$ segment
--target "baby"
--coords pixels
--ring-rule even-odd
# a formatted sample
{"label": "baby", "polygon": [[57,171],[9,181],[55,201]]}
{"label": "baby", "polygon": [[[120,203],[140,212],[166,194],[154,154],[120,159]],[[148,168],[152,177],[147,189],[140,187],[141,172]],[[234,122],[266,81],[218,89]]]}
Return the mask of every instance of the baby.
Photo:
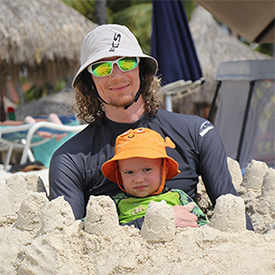
{"label": "baby", "polygon": [[102,165],[102,171],[105,177],[118,185],[122,192],[113,197],[117,207],[120,224],[133,224],[140,229],[149,203],[153,200],[158,202],[165,200],[168,205],[172,206],[179,205],[183,206],[193,202],[195,206],[192,211],[198,218],[197,222],[198,226],[209,224],[203,212],[186,193],[178,189],[170,189],[165,186],[165,181],[174,177],[180,173],[178,169],[178,163],[166,154],[166,147],[175,148],[174,144],[168,136],[164,140],[160,134],[153,130],[146,128],[139,128],[133,130],[131,129],[118,136],[116,140],[114,157]]}

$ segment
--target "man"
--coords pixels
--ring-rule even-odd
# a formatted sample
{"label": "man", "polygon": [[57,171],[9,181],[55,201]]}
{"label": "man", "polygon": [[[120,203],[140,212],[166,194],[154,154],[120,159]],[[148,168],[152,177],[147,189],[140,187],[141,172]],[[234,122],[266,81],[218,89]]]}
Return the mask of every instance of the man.
{"label": "man", "polygon": [[[101,25],[86,35],[82,43],[81,54],[81,66],[75,76],[72,84],[76,91],[76,104],[79,110],[78,117],[90,124],[86,129],[76,135],[57,150],[51,161],[49,178],[50,182],[50,200],[62,195],[69,202],[77,219],[83,218],[86,213],[86,206],[90,195],[108,195],[113,196],[119,192],[118,186],[103,176],[101,170],[101,165],[113,156],[116,136],[132,128],[145,127],[155,130],[164,137],[169,136],[176,145],[175,150],[167,151],[168,155],[178,162],[181,173],[166,183],[168,187],[183,190],[194,200],[197,189],[198,177],[201,175],[213,205],[219,196],[229,193],[236,194],[227,165],[226,154],[222,143],[216,131],[211,123],[202,118],[173,113],[158,109],[160,105],[157,92],[160,85],[159,80],[154,77],[157,71],[158,64],[154,58],[143,53],[135,37],[125,26],[115,25]],[[183,206],[174,206],[176,227],[197,227],[196,216]],[[252,229],[251,223],[248,217],[248,228]]]}

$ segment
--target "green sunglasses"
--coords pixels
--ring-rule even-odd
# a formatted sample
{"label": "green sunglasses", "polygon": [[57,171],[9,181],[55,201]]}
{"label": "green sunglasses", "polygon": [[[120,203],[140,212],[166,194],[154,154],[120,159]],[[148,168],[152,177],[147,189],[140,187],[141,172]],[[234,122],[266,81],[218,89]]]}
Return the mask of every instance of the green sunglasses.
{"label": "green sunglasses", "polygon": [[134,69],[138,66],[140,59],[139,57],[122,57],[122,58],[112,61],[102,61],[91,64],[87,69],[90,73],[97,77],[103,77],[108,76],[112,73],[114,65],[114,64],[118,64],[117,65],[122,72],[126,72],[130,71]]}

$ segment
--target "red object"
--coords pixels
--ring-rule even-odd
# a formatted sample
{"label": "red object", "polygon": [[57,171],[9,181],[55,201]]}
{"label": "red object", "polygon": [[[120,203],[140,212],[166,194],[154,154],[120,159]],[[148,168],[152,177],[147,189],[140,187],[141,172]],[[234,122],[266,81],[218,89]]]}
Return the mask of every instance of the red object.
{"label": "red object", "polygon": [[9,107],[7,108],[8,116],[9,120],[16,120],[15,115],[15,109],[13,107]]}
{"label": "red object", "polygon": [[8,107],[7,109],[8,113],[12,113],[16,111],[15,110],[13,107]]}

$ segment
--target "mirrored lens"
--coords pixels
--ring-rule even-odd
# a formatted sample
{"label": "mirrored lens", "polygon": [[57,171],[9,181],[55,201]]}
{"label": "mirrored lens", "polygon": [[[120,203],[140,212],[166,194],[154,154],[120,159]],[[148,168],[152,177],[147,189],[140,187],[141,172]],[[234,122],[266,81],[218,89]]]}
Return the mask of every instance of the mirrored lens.
{"label": "mirrored lens", "polygon": [[137,67],[138,64],[137,59],[136,57],[126,57],[124,58],[117,61],[119,62],[117,62],[119,66],[122,71],[127,71],[132,70]]}
{"label": "mirrored lens", "polygon": [[93,65],[92,66],[92,73],[96,76],[105,76],[109,75],[112,71],[112,68],[113,64],[109,62],[104,62],[100,63],[97,63]]}

